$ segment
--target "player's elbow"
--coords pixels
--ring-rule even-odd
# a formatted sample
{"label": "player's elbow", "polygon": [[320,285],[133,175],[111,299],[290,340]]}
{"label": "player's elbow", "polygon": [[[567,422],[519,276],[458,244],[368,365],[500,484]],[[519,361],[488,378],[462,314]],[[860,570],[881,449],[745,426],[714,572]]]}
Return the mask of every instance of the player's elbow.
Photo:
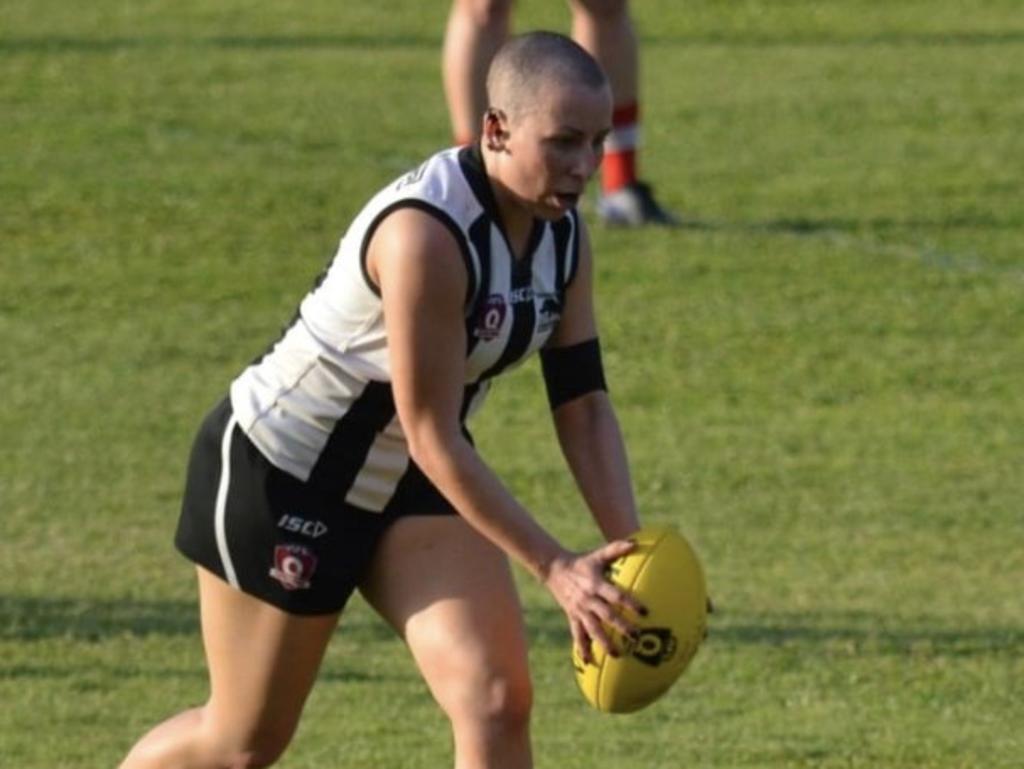
{"label": "player's elbow", "polygon": [[404,426],[409,454],[412,461],[432,480],[443,474],[453,463],[458,443],[462,438],[457,428],[446,428],[427,420],[420,420]]}

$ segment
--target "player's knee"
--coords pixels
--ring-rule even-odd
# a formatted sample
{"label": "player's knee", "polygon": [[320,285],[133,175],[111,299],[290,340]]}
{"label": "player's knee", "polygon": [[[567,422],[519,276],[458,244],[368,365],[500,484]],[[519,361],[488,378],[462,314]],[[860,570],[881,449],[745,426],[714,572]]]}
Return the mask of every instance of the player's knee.
{"label": "player's knee", "polygon": [[118,769],[155,769],[159,767],[184,765],[214,769],[263,769],[271,766],[279,759],[287,745],[287,740],[282,743],[257,739],[250,744],[241,746],[215,739],[198,741],[189,746],[159,744],[136,746]]}
{"label": "player's knee", "polygon": [[223,767],[230,769],[264,769],[276,763],[283,753],[287,744],[278,746],[271,744],[255,744],[246,747],[217,751],[216,762],[209,765]]}
{"label": "player's knee", "polygon": [[210,766],[225,767],[229,769],[264,769],[276,763],[290,743],[293,731],[269,727],[256,732],[243,741],[230,741],[213,738],[207,746],[207,753],[211,757]]}
{"label": "player's knee", "polygon": [[513,729],[526,725],[529,721],[533,700],[533,690],[528,676],[520,677],[504,677],[493,680],[487,690],[482,703],[484,716],[491,722]]}
{"label": "player's knee", "polygon": [[482,678],[466,681],[452,699],[449,713],[454,720],[470,721],[485,731],[516,732],[528,726],[533,700],[533,690],[528,674],[495,673]]}
{"label": "player's knee", "polygon": [[498,27],[504,27],[510,15],[514,4],[514,0],[457,0],[459,11],[472,20],[475,25],[483,28]]}
{"label": "player's knee", "polygon": [[588,15],[598,22],[605,22],[617,19],[625,15],[628,11],[627,0],[572,0],[572,6],[574,13],[580,13]]}

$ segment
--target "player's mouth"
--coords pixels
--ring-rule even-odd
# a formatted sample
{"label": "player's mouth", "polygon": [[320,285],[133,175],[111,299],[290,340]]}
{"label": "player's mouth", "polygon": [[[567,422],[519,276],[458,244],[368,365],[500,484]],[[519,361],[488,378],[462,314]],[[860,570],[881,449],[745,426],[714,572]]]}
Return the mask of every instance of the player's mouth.
{"label": "player's mouth", "polygon": [[574,208],[579,204],[580,194],[576,193],[563,192],[561,193],[556,193],[555,197],[559,203],[560,207],[564,209],[570,209]]}

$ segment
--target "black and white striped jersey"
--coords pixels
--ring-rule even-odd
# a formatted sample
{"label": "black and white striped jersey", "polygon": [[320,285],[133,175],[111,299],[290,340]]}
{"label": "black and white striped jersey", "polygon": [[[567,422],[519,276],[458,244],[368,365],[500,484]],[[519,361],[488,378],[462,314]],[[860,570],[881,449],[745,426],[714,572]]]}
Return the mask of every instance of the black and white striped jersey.
{"label": "black and white striped jersey", "polygon": [[338,251],[316,287],[303,300],[295,320],[269,352],[243,372],[231,385],[231,403],[239,425],[270,462],[301,480],[323,478],[345,495],[345,502],[365,510],[383,511],[411,463],[393,401],[381,297],[366,272],[366,250],[373,232],[385,216],[401,207],[414,207],[433,215],[451,231],[461,249],[470,280],[465,306],[467,345],[463,421],[481,404],[493,377],[522,361],[546,342],[561,315],[565,290],[573,278],[578,262],[579,222],[575,211],[553,223],[535,220],[526,257],[514,259],[499,224],[493,196],[478,149],[456,148],[442,151],[382,190],[361,210],[341,240]]}

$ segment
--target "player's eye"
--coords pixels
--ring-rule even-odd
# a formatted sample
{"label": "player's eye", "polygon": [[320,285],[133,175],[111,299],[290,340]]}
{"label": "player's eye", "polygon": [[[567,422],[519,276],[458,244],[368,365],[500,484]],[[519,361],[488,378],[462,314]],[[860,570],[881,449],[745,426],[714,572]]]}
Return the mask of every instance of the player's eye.
{"label": "player's eye", "polygon": [[550,140],[553,145],[561,149],[570,149],[576,146],[578,142],[577,137],[570,135],[556,135]]}

